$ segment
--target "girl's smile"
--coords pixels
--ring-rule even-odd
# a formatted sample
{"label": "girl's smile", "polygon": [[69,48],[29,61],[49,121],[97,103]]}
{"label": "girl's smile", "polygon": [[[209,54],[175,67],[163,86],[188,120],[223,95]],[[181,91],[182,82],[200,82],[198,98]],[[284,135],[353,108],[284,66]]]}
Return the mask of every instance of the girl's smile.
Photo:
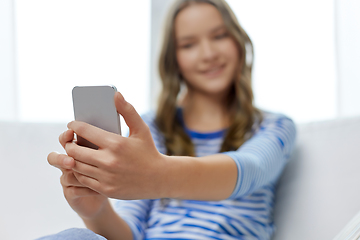
{"label": "girl's smile", "polygon": [[207,78],[214,78],[218,77],[223,73],[226,66],[226,64],[220,64],[222,65],[218,65],[212,66],[200,72],[202,74]]}

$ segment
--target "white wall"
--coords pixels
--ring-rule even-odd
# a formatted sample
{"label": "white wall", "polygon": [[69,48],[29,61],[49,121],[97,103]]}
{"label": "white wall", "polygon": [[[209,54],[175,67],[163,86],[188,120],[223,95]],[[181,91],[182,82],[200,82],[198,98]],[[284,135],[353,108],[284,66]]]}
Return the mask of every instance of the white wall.
{"label": "white wall", "polygon": [[17,118],[17,109],[16,86],[16,75],[15,52],[15,35],[14,31],[15,27],[14,22],[14,11],[13,0],[1,0],[0,3],[0,120],[12,120]]}
{"label": "white wall", "polygon": [[347,117],[349,116],[360,115],[360,44],[360,1],[356,0],[336,0],[336,23],[335,27],[337,32],[336,36],[337,44],[338,73],[339,83],[338,87],[340,116]]}

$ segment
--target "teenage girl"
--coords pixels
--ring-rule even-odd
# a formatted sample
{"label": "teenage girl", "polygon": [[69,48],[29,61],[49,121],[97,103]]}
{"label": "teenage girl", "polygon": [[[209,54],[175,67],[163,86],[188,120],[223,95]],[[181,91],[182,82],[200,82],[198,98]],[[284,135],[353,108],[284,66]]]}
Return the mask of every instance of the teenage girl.
{"label": "teenage girl", "polygon": [[[260,111],[254,107],[251,85],[251,73],[253,48],[251,41],[224,0],[176,0],[168,15],[160,57],[159,70],[163,86],[157,111],[140,117],[130,103],[126,101],[120,93],[115,94],[115,102],[118,113],[123,116],[130,130],[129,137],[124,137],[110,133],[84,123],[75,121],[68,124],[69,130],[60,135],[59,139],[67,154],[49,153],[48,162],[62,171],[61,182],[67,201],[83,220],[87,228],[109,240],[114,239],[270,239],[274,231],[272,214],[274,203],[274,188],[294,145],[295,133],[294,123],[284,115]],[[100,146],[98,150],[78,146],[74,140],[74,133]],[[120,199],[113,208],[107,198]],[[69,236],[75,236],[74,232],[68,231]]]}

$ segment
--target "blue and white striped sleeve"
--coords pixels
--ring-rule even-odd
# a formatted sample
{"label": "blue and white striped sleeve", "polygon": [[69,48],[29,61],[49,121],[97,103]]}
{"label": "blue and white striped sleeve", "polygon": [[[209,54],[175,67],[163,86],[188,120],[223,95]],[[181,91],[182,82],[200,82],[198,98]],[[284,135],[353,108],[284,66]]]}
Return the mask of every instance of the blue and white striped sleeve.
{"label": "blue and white striped sleeve", "polygon": [[120,217],[128,224],[131,230],[133,235],[133,239],[136,240],[144,239],[145,234],[145,230],[147,227],[147,219],[151,204],[151,200],[116,200],[115,205],[115,210]]}
{"label": "blue and white striped sleeve", "polygon": [[[130,200],[132,201],[124,200],[116,200],[115,205],[115,210],[123,220],[127,222],[127,223],[131,229],[133,235],[133,239],[136,240],[144,239],[145,235],[145,231],[147,227],[147,221],[153,200]],[[142,116],[142,117],[145,122],[149,127],[156,147],[160,152],[165,153],[165,147],[162,140],[162,136],[159,132],[155,124],[154,119],[154,113],[149,113]]]}
{"label": "blue and white striped sleeve", "polygon": [[236,151],[225,152],[225,154],[231,157],[236,163],[238,170],[238,179],[234,190],[229,199],[236,199],[240,197],[248,195],[254,191],[269,183],[275,182],[280,175],[292,151],[295,142],[296,130],[294,122],[286,116],[266,113],[264,113],[264,118],[257,132]]}

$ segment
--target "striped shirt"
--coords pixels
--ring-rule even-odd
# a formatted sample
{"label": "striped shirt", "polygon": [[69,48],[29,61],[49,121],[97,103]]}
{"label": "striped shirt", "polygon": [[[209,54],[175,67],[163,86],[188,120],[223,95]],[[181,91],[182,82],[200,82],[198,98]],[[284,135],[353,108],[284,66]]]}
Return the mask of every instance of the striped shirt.
{"label": "striped shirt", "polygon": [[[167,199],[165,204],[159,200],[134,200],[130,201],[116,200],[115,210],[129,225],[135,239],[217,239],[222,240],[245,239],[270,239],[274,231],[274,227],[272,214],[274,203],[275,184],[281,173],[293,148],[296,132],[295,126],[292,120],[283,115],[263,112],[263,121],[259,124],[255,123],[252,130],[253,134],[238,150],[222,153],[231,157],[236,163],[238,170],[238,177],[235,189],[229,198],[221,201],[203,201]],[[220,149],[226,130],[212,133],[199,133],[185,128],[195,147],[196,156],[204,156],[218,153]],[[157,149],[162,153],[166,153],[163,137],[154,122],[155,114],[147,114],[142,117],[150,128]]]}

